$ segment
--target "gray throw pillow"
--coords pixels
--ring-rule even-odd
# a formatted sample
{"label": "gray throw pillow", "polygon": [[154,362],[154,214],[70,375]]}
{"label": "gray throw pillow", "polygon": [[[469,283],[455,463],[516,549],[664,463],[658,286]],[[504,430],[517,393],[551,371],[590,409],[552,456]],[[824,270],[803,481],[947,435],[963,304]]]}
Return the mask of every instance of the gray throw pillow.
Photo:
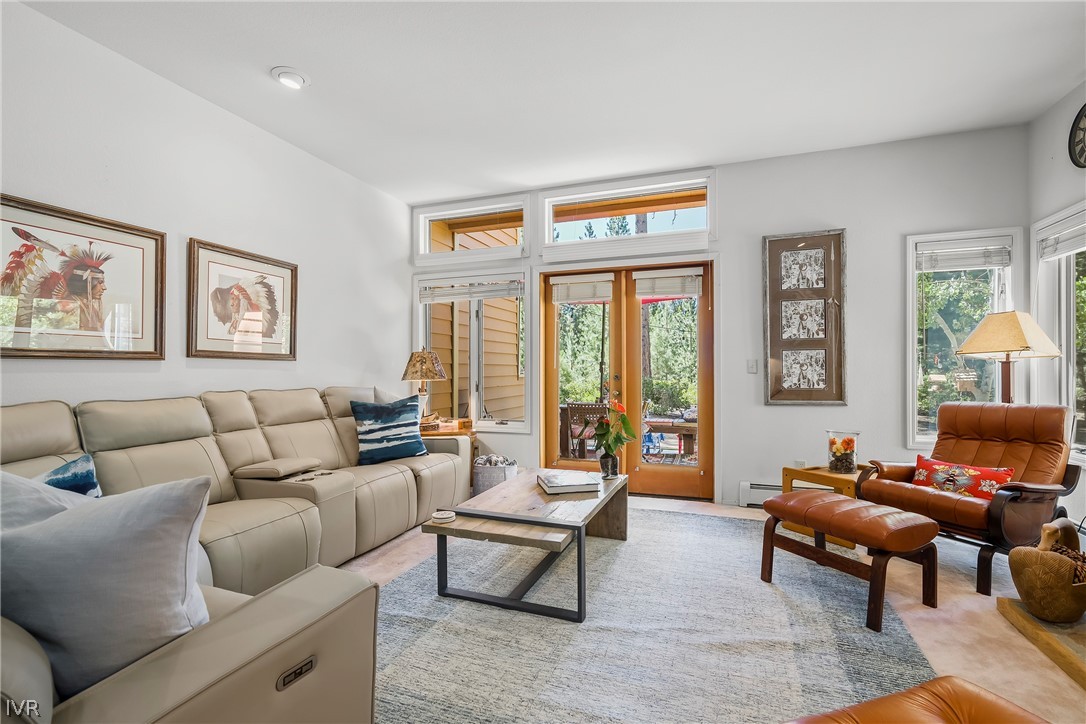
{"label": "gray throw pillow", "polygon": [[[155,485],[122,494],[95,499],[66,492],[10,475],[0,477],[0,517],[5,521],[0,537],[0,576],[3,582],[0,613],[25,629],[39,641],[50,659],[56,688],[62,698],[68,698],[209,620],[203,596],[196,581],[200,526],[206,510],[210,479],[206,477]],[[74,505],[68,496],[84,499]],[[37,505],[29,504],[38,493]]]}
{"label": "gray throw pillow", "polygon": [[45,484],[6,472],[0,472],[0,530],[6,530],[39,522],[59,513],[85,504],[94,502],[94,498]]}

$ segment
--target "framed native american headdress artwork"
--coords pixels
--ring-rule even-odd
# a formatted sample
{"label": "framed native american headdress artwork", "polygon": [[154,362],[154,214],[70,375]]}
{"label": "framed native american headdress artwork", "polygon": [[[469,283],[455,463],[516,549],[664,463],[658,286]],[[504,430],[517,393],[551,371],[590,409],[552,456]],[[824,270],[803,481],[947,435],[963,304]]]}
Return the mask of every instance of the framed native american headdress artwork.
{"label": "framed native american headdress artwork", "polygon": [[12,196],[0,195],[0,244],[5,264],[0,276],[0,356],[9,357],[107,358],[114,359],[164,359],[163,327],[165,247],[164,233]]}
{"label": "framed native american headdress artwork", "polygon": [[196,239],[190,237],[188,277],[189,299],[188,322],[188,357],[287,360],[296,360],[296,309],[297,265]]}
{"label": "framed native american headdress artwork", "polygon": [[766,371],[765,404],[807,404],[846,405],[844,332],[845,258],[845,229],[835,229],[784,235],[763,237],[763,272],[765,315],[764,319]]}

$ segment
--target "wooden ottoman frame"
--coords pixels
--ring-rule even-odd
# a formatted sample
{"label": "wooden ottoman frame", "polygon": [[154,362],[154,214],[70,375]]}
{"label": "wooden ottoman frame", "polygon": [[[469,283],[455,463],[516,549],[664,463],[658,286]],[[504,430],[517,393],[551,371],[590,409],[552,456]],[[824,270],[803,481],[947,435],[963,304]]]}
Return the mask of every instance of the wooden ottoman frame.
{"label": "wooden ottoman frame", "polygon": [[[765,524],[761,568],[761,580],[772,583],[774,548],[779,548],[869,582],[866,626],[876,632],[881,632],[883,616],[887,565],[892,558],[900,558],[922,565],[922,601],[924,605],[937,609],[937,594],[938,552],[933,540],[936,534],[937,524],[926,517],[854,499],[833,493],[812,490],[785,494],[766,501],[765,509],[774,509],[781,517],[771,513]],[[787,498],[814,506],[820,504],[835,504],[845,512],[874,508],[883,509],[906,516],[899,524],[904,523],[904,527],[932,524],[934,528],[926,543],[910,550],[888,550],[867,544],[877,538],[881,531],[875,531],[873,536],[864,528],[870,528],[877,515],[833,527],[830,531],[819,530],[817,522],[800,515],[791,514],[793,506],[774,506],[772,502]],[[872,559],[871,565],[826,550],[826,533],[864,545]],[[814,531],[814,545],[780,534],[776,529],[781,520],[811,527]],[[848,527],[854,528],[854,534],[849,534]],[[841,506],[839,501],[848,501],[847,505]]]}

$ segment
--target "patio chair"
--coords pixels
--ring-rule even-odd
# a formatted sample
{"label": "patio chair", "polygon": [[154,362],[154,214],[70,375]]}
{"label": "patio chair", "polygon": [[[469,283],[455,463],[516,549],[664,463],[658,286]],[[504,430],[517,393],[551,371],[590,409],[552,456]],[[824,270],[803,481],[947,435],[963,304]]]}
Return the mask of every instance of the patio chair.
{"label": "patio chair", "polygon": [[607,403],[581,403],[566,403],[569,424],[570,446],[570,452],[572,457],[583,459],[587,458],[587,442],[594,438],[596,424],[599,418],[607,414]]}

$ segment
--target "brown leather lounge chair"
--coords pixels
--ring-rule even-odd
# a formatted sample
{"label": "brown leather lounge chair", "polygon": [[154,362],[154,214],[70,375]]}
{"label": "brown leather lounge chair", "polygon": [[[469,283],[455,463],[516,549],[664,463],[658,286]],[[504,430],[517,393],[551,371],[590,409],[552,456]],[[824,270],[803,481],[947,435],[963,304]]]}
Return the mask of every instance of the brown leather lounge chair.
{"label": "brown leather lounge chair", "polygon": [[930,458],[946,462],[986,467],[1014,467],[1012,482],[1001,487],[991,501],[912,484],[916,464],[870,461],[874,468],[862,474],[857,486],[858,498],[925,515],[938,521],[941,535],[980,545],[978,560],[977,592],[990,596],[992,557],[997,552],[1007,554],[1014,546],[1035,545],[1040,539],[1042,525],[1065,513],[1058,505],[1058,498],[1072,492],[1078,482],[1079,466],[1069,463],[1070,415],[1062,406],[989,403],[944,403],[937,412],[938,437]]}

